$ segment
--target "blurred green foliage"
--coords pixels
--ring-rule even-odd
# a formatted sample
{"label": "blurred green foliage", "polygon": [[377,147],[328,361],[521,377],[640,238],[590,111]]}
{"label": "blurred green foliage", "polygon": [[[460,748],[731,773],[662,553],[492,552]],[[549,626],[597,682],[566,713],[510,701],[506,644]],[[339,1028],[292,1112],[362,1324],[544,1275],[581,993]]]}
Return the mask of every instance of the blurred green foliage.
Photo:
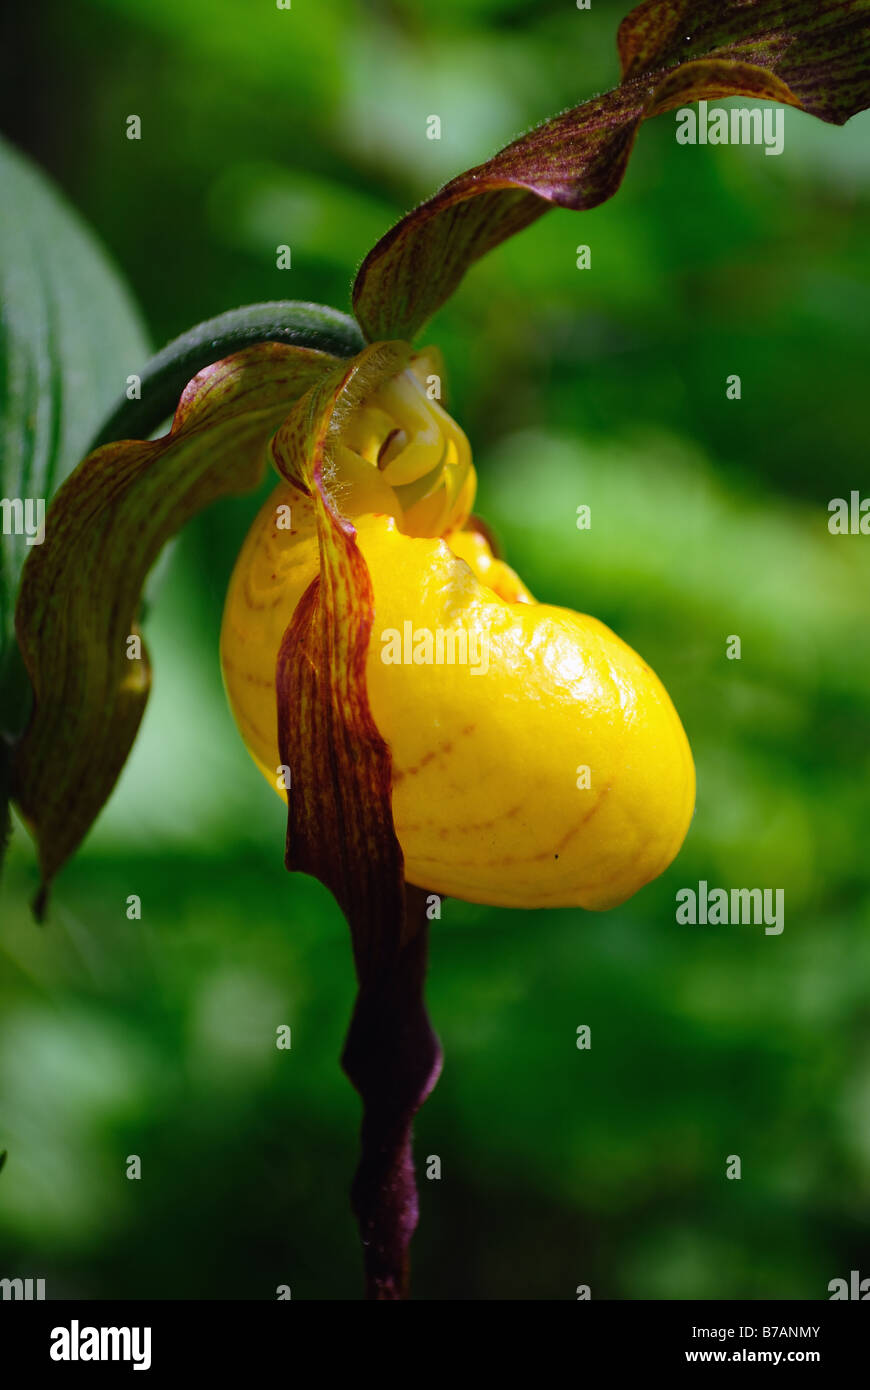
{"label": "blurred green foliage", "polygon": [[[678,148],[671,115],[645,126],[619,196],[591,214],[552,213],[480,265],[425,335],[446,352],[452,411],[471,435],[481,479],[479,506],[537,596],[596,613],[642,653],[663,677],[686,724],[699,768],[698,810],[684,851],[666,876],[614,913],[507,913],[448,901],[433,940],[429,1003],[447,1055],[444,1076],[417,1123],[417,1156],[441,1155],[444,1180],[421,1183],[422,1221],[415,1245],[415,1294],[425,1299],[570,1298],[581,1281],[598,1297],[826,1297],[828,1280],[870,1264],[870,862],[867,858],[870,540],[828,534],[827,500],[870,488],[866,459],[870,118],[837,130],[788,110],[784,155],[769,159],[760,148]],[[359,1261],[346,1191],[355,1160],[358,1103],[336,1063],[354,995],[350,953],[341,916],[319,884],[284,874],[282,808],[241,749],[221,692],[216,646],[225,584],[256,497],[213,508],[177,544],[146,630],[157,675],[142,733],[113,801],[61,882],[45,929],[29,920],[33,851],[19,827],[0,892],[0,1147],[10,1151],[0,1183],[0,1274],[47,1277],[50,1296],[268,1298],[285,1282],[297,1297],[358,1297]],[[199,320],[246,301],[296,297],[347,307],[352,273],[371,244],[407,207],[535,122],[615,83],[618,4],[484,0],[294,0],[292,10],[214,0],[52,0],[18,14],[3,57],[2,128],[56,178],[128,276],[157,345]],[[702,879],[713,885],[786,888],[786,931],[675,925],[674,890]],[[282,1022],[293,1026],[293,1051],[279,1053],[269,1040]],[[742,1155],[743,1181],[725,1181],[726,1155]],[[725,377],[742,375],[743,400],[725,400]],[[293,271],[274,268],[280,242],[293,246]],[[424,138],[429,113],[443,118],[442,142]],[[142,895],[142,922],[124,917],[129,893]],[[592,530],[576,531],[576,506],[592,505]],[[124,1177],[130,1153],[142,1155],[142,1182]],[[124,137],[129,113],[142,116],[141,142]],[[742,661],[724,658],[730,633],[742,636]],[[592,246],[592,271],[575,268],[580,243]],[[574,1047],[581,1023],[592,1026],[591,1052]]]}

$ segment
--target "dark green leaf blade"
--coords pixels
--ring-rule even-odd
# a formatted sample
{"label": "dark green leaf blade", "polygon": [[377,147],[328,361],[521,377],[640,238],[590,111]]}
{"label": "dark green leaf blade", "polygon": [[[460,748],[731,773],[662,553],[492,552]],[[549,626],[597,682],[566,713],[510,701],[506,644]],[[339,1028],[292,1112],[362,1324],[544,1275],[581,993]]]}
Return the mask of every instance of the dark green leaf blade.
{"label": "dark green leaf blade", "polygon": [[[125,380],[148,355],[147,342],[136,311],[121,279],[88,229],[38,170],[0,139],[0,187],[4,212],[0,220],[0,497],[12,501],[47,499],[85,453],[90,439]],[[20,570],[32,548],[23,534],[4,534],[0,543],[0,736],[13,737],[26,710],[27,690],[14,646],[14,601]]]}
{"label": "dark green leaf blade", "polygon": [[870,0],[648,0],[627,17],[620,29],[619,44],[624,77],[621,86],[544,124],[513,143],[484,164],[457,177],[401,221],[372,249],[362,264],[354,288],[354,310],[369,340],[398,336],[410,340],[454,291],[468,268],[483,255],[555,206],[578,210],[595,208],[619,188],[641,122],[686,102],[737,95],[792,105],[837,125],[870,104]]}
{"label": "dark green leaf blade", "polygon": [[356,320],[329,307],[301,301],[274,301],[240,307],[201,323],[170,342],[140,369],[141,395],[132,401],[123,395],[91,445],[91,449],[125,438],[147,438],[173,411],[185,385],[204,367],[260,342],[277,342],[315,349],[340,357],[352,357],[366,345]]}

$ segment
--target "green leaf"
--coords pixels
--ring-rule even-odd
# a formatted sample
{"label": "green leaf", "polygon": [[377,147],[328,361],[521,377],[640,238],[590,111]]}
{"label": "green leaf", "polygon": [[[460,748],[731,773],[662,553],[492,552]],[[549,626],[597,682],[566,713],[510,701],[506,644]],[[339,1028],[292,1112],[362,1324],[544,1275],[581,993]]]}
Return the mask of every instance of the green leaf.
{"label": "green leaf", "polygon": [[354,289],[355,314],[369,340],[397,337],[411,339],[453,292],[473,262],[555,206],[577,210],[592,209],[616,193],[642,121],[695,100],[739,95],[792,105],[837,125],[870,104],[870,0],[648,0],[623,20],[618,38],[623,77],[620,87],[557,117],[514,142],[484,164],[461,175],[403,219],[374,247],[361,266]]}
{"label": "green leaf", "polygon": [[332,355],[306,348],[262,342],[202,370],[185,388],[169,433],[152,442],[124,441],[100,447],[83,461],[60,490],[47,514],[45,542],[31,550],[23,571],[16,615],[17,635],[35,695],[33,718],[15,752],[12,795],[36,838],[44,885],[36,910],[41,911],[51,879],[84,837],[111,791],[135,737],[150,687],[150,667],[143,643],[139,657],[127,638],[138,637],[136,622],[144,581],[166,540],[211,501],[257,487],[263,475],[268,441],[296,400],[339,364]]}
{"label": "green leaf", "polygon": [[[0,186],[3,203],[0,238],[0,497],[11,503],[47,500],[83,455],[94,432],[129,373],[136,372],[149,351],[137,314],[122,281],[91,233],[42,174],[0,138]],[[20,572],[27,556],[40,547],[27,544],[26,535],[4,534],[0,543],[0,737],[7,741],[19,732],[30,696],[14,640],[14,600]],[[5,530],[15,523],[14,517],[4,509]]]}
{"label": "green leaf", "polygon": [[140,398],[131,400],[124,394],[90,446],[95,447],[125,438],[146,439],[174,410],[185,386],[201,369],[257,342],[278,342],[315,349],[340,357],[351,357],[366,345],[356,320],[327,306],[297,301],[276,301],[241,307],[200,323],[169,343],[140,370]]}

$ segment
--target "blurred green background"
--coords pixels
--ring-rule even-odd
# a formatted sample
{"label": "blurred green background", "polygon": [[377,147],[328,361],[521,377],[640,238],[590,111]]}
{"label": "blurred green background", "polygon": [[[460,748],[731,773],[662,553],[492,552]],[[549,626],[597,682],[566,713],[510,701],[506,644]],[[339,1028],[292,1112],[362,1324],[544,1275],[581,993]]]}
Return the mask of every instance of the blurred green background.
{"label": "blurred green background", "polygon": [[[866,461],[870,117],[838,130],[787,110],[785,149],[677,147],[673,114],[644,126],[621,193],[592,214],[553,213],[480,264],[423,336],[446,353],[450,409],[471,436],[480,476],[479,508],[538,597],[595,613],[641,652],[666,682],[695,749],[698,811],[678,863],[623,908],[609,913],[495,911],[448,900],[433,935],[429,1002],[447,1056],[442,1080],[417,1121],[417,1157],[441,1156],[443,1180],[421,1183],[422,1222],[414,1246],[415,1296],[426,1299],[571,1299],[582,1282],[596,1298],[825,1298],[830,1279],[870,1269],[870,863],[867,855],[870,538],[829,535],[827,501],[870,486]],[[325,889],[282,870],[282,808],[241,747],[223,697],[216,654],[223,593],[256,497],[213,508],[176,545],[146,629],[156,676],[141,735],[112,802],[58,885],[48,925],[37,929],[26,908],[36,882],[32,845],[18,828],[0,891],[0,1147],[10,1151],[0,1182],[0,1275],[46,1277],[50,1297],[270,1298],[286,1282],[296,1298],[358,1298],[361,1267],[346,1192],[355,1161],[358,1101],[337,1066],[354,990],[346,927]],[[135,292],[156,346],[200,319],[247,301],[300,297],[347,308],[351,276],[370,245],[409,206],[537,121],[616,83],[615,29],[627,5],[507,0],[296,0],[286,13],[265,0],[52,0],[19,13],[4,45],[0,127],[50,173],[103,240]],[[702,879],[715,886],[785,888],[785,932],[675,924],[674,892]],[[293,270],[275,269],[275,246],[292,245]],[[725,378],[742,375],[743,400],[726,401]],[[275,1027],[292,1026],[292,1051],[275,1050]],[[725,1180],[727,1155],[743,1157],[742,1181]],[[142,141],[124,138],[128,114],[141,115]],[[127,1181],[125,1158],[141,1155],[143,1180]],[[428,115],[442,116],[443,140],[425,139]],[[130,893],[142,896],[142,922],[125,919]],[[592,1026],[592,1051],[576,1050],[576,1027]],[[578,504],[592,506],[592,530],[576,531]],[[728,635],[742,637],[742,661],[725,660]],[[592,270],[576,270],[578,244],[592,246]]]}

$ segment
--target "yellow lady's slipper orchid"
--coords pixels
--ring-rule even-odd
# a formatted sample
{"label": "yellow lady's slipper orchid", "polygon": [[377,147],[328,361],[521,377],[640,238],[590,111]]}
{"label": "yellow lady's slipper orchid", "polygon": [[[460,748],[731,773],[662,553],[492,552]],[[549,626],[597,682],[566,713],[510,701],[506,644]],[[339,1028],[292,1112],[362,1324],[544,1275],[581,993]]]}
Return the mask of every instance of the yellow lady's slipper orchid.
{"label": "yellow lady's slipper orchid", "polygon": [[[16,605],[16,636],[32,691],[31,720],[16,739],[10,772],[12,797],[37,840],[43,882],[35,907],[44,912],[50,883],[93,825],[129,754],[147,699],[151,670],[135,624],[146,577],[169,538],[211,501],[260,486],[267,447],[283,482],[264,507],[242,549],[227,598],[221,644],[225,682],[240,730],[254,759],[288,801],[287,867],[314,875],[331,890],[349,923],[359,989],[341,1062],[362,1099],[361,1159],[352,1190],[371,1299],[407,1297],[409,1244],[418,1217],[411,1144],[412,1119],[437,1079],[441,1054],[424,1005],[429,890],[496,905],[607,907],[622,901],[669,865],[684,838],[694,802],[694,769],[685,734],[664,688],[639,657],[596,619],[537,603],[470,518],[476,482],[467,439],[434,399],[432,359],[409,346],[479,258],[553,208],[591,209],[616,193],[642,123],[682,105],[735,94],[787,104],[839,125],[870,104],[866,8],[831,0],[693,0],[691,6],[644,0],[619,27],[620,85],[530,131],[420,204],[373,246],[356,275],[353,319],[324,306],[293,302],[244,306],[190,329],[145,364],[136,401],[124,397],[51,504],[45,538],[24,563]],[[173,411],[169,433],[148,438]]]}
{"label": "yellow lady's slipper orchid", "polygon": [[[375,616],[365,668],[369,703],[377,728],[391,749],[393,817],[409,881],[443,894],[494,905],[611,907],[667,868],[682,844],[694,808],[694,766],[685,733],[668,695],[651,669],[609,629],[594,618],[536,602],[512,570],[495,558],[485,537],[467,523],[476,485],[467,438],[423,388],[431,361],[422,355],[344,421],[327,483],[336,506],[353,524],[373,584]],[[286,800],[286,776],[280,776],[275,673],[278,652],[297,605],[320,568],[314,506],[296,489],[284,483],[267,499],[246,540],[230,583],[220,641],[225,684],[239,729],[259,769]]]}

